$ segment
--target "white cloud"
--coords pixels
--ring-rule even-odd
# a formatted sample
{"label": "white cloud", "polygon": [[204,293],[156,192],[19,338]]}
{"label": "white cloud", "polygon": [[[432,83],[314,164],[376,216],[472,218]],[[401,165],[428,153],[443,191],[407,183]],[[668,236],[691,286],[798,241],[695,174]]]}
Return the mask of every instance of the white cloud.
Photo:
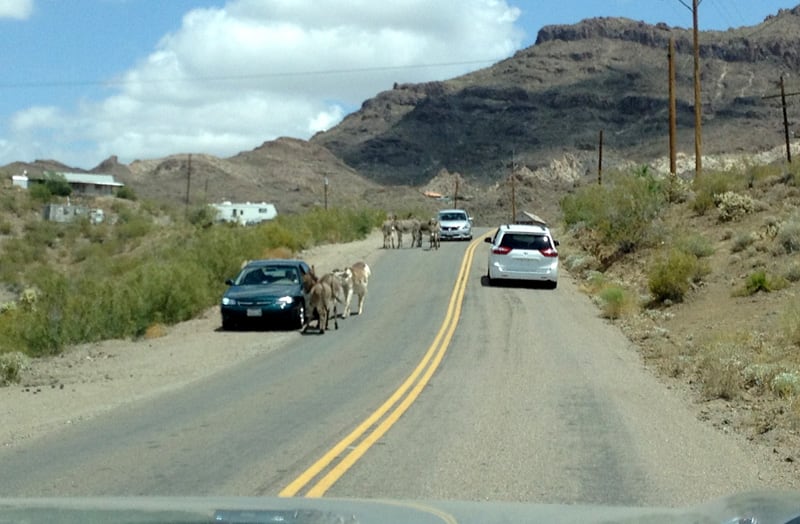
{"label": "white cloud", "polygon": [[344,116],[344,107],[358,107],[364,100],[392,86],[393,82],[415,82],[449,78],[490,64],[515,52],[524,36],[515,24],[520,12],[502,0],[396,0],[388,3],[369,0],[232,0],[222,9],[197,9],[185,14],[180,29],[163,37],[154,51],[119,78],[118,93],[102,101],[79,105],[70,116],[48,108],[31,108],[15,116],[15,128],[36,144],[43,135],[57,135],[68,156],[61,161],[89,168],[113,153],[125,161],[183,152],[200,152],[227,156],[282,135],[304,138],[337,124]]}
{"label": "white cloud", "polygon": [[33,0],[0,0],[0,18],[10,18],[22,20],[29,18],[33,11],[34,5]]}

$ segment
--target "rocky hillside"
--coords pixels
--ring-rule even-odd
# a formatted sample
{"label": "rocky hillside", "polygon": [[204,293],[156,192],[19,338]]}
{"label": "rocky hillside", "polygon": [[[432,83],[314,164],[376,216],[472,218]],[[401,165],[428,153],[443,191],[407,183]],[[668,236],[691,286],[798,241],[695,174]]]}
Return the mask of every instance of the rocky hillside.
{"label": "rocky hillside", "polygon": [[[370,99],[333,129],[316,135],[309,141],[281,138],[226,159],[194,153],[190,171],[187,153],[123,165],[113,156],[91,171],[113,174],[143,197],[184,203],[188,189],[191,204],[226,200],[275,202],[280,213],[297,211],[325,202],[325,178],[329,180],[327,199],[331,205],[344,206],[359,202],[392,210],[433,205],[419,194],[433,184],[435,192],[456,192],[471,199],[476,218],[493,222],[509,213],[510,174],[514,165],[518,204],[541,210],[566,189],[597,171],[598,132],[604,131],[604,169],[648,163],[662,165],[667,152],[667,41],[673,36],[677,47],[679,152],[694,155],[694,129],[692,36],[689,30],[616,18],[595,18],[572,25],[543,27],[535,44],[494,65],[448,81],[398,85]],[[800,9],[784,10],[755,26],[701,34],[705,154],[746,154],[780,148],[783,142],[781,111],[777,100],[761,97],[778,93],[777,82],[783,74],[790,92],[800,89]],[[50,160],[29,164],[13,163],[3,170],[9,176],[25,169],[34,174],[47,170],[79,171]],[[680,165],[693,169],[691,158]]]}
{"label": "rocky hillside", "polygon": [[[534,169],[565,153],[595,152],[600,129],[604,131],[609,163],[620,157],[642,162],[667,153],[668,80],[667,44],[670,37],[676,38],[679,146],[683,151],[693,151],[694,137],[692,31],[616,18],[596,18],[573,25],[543,27],[536,44],[495,65],[449,81],[415,85],[397,85],[367,101],[337,127],[311,139],[329,148],[349,165],[379,182],[391,184],[420,184],[444,167],[488,183],[501,176],[512,157]],[[763,100],[761,96],[778,93],[776,83],[782,74],[792,86],[800,55],[800,8],[784,11],[756,26],[720,32],[703,32],[701,38],[704,126],[704,153],[763,150],[781,144],[781,118],[776,102]],[[583,155],[590,163],[595,155]]]}

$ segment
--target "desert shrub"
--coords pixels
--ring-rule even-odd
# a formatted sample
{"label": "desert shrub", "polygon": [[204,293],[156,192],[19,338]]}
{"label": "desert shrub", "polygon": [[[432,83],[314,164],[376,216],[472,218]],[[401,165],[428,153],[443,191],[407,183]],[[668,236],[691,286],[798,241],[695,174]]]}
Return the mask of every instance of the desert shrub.
{"label": "desert shrub", "polygon": [[60,173],[48,172],[44,172],[44,184],[51,195],[64,197],[72,195],[72,189],[64,176]]}
{"label": "desert shrub", "polygon": [[581,272],[600,268],[600,263],[594,256],[584,253],[573,253],[575,254],[570,254],[564,257],[564,266],[568,271]]}
{"label": "desert shrub", "polygon": [[752,233],[748,232],[744,232],[736,235],[731,246],[731,250],[734,254],[745,250],[755,242],[756,236]]}
{"label": "desert shrub", "polygon": [[119,241],[126,242],[146,236],[154,228],[154,223],[152,217],[146,214],[136,212],[129,208],[120,208],[118,221],[111,230]]}
{"label": "desert shrub", "polygon": [[786,287],[786,283],[784,279],[780,277],[774,277],[766,273],[766,270],[758,270],[748,275],[745,281],[744,287],[734,293],[735,296],[749,296],[759,292],[771,292]]}
{"label": "desert shrub", "polygon": [[599,296],[601,303],[601,308],[603,316],[610,319],[618,319],[633,308],[635,304],[635,300],[631,293],[623,287],[618,285],[608,285],[600,291]]}
{"label": "desert shrub", "polygon": [[800,266],[797,262],[793,262],[788,267],[784,276],[785,279],[790,282],[796,282],[800,281]]}
{"label": "desert shrub", "polygon": [[797,347],[800,347],[800,301],[794,300],[785,308],[781,316],[781,325],[783,335],[787,341]]}
{"label": "desert shrub", "polygon": [[785,177],[785,166],[780,164],[760,164],[747,166],[744,172],[745,177],[745,181],[748,187],[753,187],[757,184],[765,181],[778,180]]}
{"label": "desert shrub", "polygon": [[645,169],[630,174],[619,173],[611,175],[605,185],[588,185],[563,198],[560,203],[564,219],[568,226],[583,225],[597,234],[600,244],[611,246],[622,252],[630,252],[649,241],[652,229],[652,224],[667,204],[665,181],[657,178]]}
{"label": "desert shrub", "polygon": [[778,243],[783,249],[788,254],[800,252],[800,222],[793,218],[792,220],[785,222],[780,228],[775,237]]}
{"label": "desert shrub", "polygon": [[693,182],[694,198],[691,204],[693,211],[699,215],[704,215],[716,206],[715,200],[715,196],[726,192],[743,185],[741,182],[741,178],[734,174],[725,172],[706,172],[701,176],[695,178]]}
{"label": "desert shrub", "polygon": [[119,198],[127,200],[136,201],[138,198],[134,190],[129,186],[122,186],[116,190],[115,195],[118,199]]}
{"label": "desert shrub", "polygon": [[6,386],[19,381],[21,372],[25,368],[27,360],[24,354],[17,352],[8,352],[4,353],[0,353],[0,386]]}
{"label": "desert shrub", "polygon": [[654,263],[648,271],[648,287],[656,302],[672,301],[677,302],[681,301],[689,290],[692,282],[702,277],[703,269],[696,256],[678,249],[672,249],[667,255]]}
{"label": "desert shrub", "polygon": [[213,224],[216,218],[216,211],[212,206],[206,205],[199,206],[196,206],[187,211],[187,220],[193,225],[203,227],[207,227]]}
{"label": "desert shrub", "polygon": [[714,248],[709,239],[702,235],[696,234],[691,234],[678,239],[675,241],[677,248],[684,252],[691,254],[698,258],[710,257],[714,252]]}
{"label": "desert shrub", "polygon": [[741,194],[731,191],[726,192],[714,195],[715,204],[719,211],[719,220],[724,222],[737,220],[748,214],[752,213],[755,209],[755,204],[752,198],[747,195]]}
{"label": "desert shrub", "polygon": [[52,193],[50,191],[46,185],[41,183],[35,183],[30,186],[28,190],[28,194],[31,200],[37,204],[46,203],[50,202],[53,197]]}
{"label": "desert shrub", "polygon": [[719,398],[730,400],[737,398],[745,386],[745,379],[743,371],[747,366],[748,360],[746,348],[738,340],[732,339],[718,340],[702,348],[699,354],[698,371],[704,393],[710,398]]}
{"label": "desert shrub", "polygon": [[797,373],[789,372],[782,372],[775,376],[772,380],[770,384],[772,392],[779,397],[785,398],[796,397],[800,392],[800,377]]}

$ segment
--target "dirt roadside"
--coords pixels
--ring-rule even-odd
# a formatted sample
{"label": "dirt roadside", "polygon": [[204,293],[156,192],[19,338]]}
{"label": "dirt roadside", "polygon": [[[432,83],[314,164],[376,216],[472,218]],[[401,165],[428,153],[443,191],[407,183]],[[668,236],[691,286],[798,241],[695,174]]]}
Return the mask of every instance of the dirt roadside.
{"label": "dirt roadside", "polygon": [[[56,357],[30,360],[24,370],[19,384],[0,389],[0,446],[9,447],[46,434],[64,426],[78,423],[133,401],[155,396],[179,388],[257,355],[282,347],[298,336],[297,332],[256,331],[231,333],[220,331],[219,307],[212,307],[199,318],[167,328],[165,335],[158,338],[134,340],[114,340],[78,346]],[[353,243],[319,246],[298,255],[324,272],[362,260],[372,263],[382,255],[382,236],[377,231],[365,239]]]}

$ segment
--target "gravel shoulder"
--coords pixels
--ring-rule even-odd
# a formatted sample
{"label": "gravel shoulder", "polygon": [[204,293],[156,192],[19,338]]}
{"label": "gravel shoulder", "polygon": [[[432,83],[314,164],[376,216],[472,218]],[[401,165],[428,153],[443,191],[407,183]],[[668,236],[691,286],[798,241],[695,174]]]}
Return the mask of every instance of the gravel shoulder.
{"label": "gravel shoulder", "polygon": [[[155,396],[177,389],[255,356],[282,347],[297,336],[296,331],[252,331],[229,333],[220,330],[219,307],[212,307],[195,319],[166,328],[162,337],[131,340],[113,340],[77,346],[58,356],[27,361],[19,384],[0,389],[0,446],[9,447],[93,417],[127,403]],[[373,261],[382,254],[382,235],[377,231],[365,239],[351,243],[319,246],[297,255],[324,272],[351,264],[358,260]]]}

